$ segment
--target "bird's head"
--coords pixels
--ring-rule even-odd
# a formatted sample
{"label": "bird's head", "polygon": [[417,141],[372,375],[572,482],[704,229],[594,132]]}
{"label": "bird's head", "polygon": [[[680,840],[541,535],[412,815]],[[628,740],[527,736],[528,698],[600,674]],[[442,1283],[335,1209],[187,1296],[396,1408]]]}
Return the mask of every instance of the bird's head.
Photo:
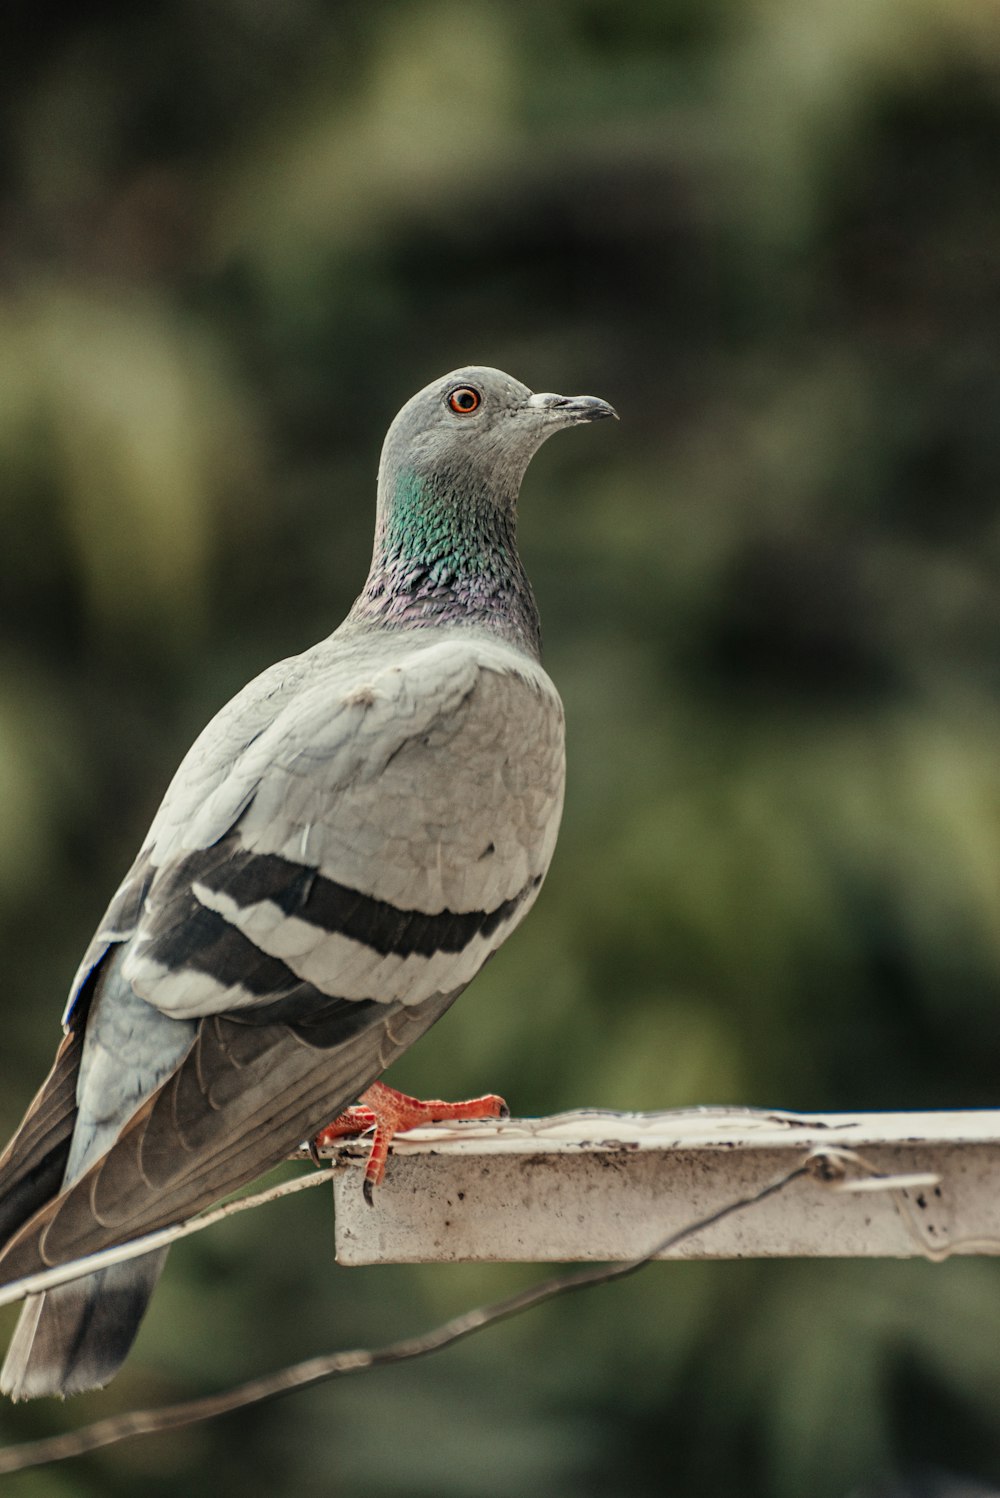
{"label": "bird's head", "polygon": [[563,396],[551,393],[535,393],[502,371],[490,367],[466,366],[439,378],[414,395],[399,412],[386,435],[380,468],[380,487],[388,502],[403,471],[454,495],[468,494],[514,500],[530,458],[550,435],[566,427],[617,415],[609,403],[592,396]]}

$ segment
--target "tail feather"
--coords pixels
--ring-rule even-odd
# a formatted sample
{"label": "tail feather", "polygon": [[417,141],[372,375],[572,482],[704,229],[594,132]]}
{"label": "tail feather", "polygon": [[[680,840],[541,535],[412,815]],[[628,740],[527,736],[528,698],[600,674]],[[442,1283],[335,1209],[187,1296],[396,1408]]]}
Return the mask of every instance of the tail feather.
{"label": "tail feather", "polygon": [[65,1396],[103,1387],[116,1374],[129,1352],[166,1259],[167,1249],[162,1249],[27,1299],[25,1303],[0,1374],[0,1391],[16,1401],[43,1396]]}

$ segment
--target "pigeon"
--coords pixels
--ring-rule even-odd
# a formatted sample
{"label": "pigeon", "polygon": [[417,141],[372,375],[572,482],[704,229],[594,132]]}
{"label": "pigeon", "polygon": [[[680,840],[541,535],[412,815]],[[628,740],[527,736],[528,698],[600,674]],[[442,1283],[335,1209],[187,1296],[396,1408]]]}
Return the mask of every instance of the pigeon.
{"label": "pigeon", "polygon": [[[340,628],[312,648],[268,668],[221,709],[182,759],[136,859],[106,911],[72,986],[55,1063],[0,1162],[0,1284],[181,1222],[278,1164],[334,1117],[331,1134],[381,1123],[380,1154],[367,1185],[379,1179],[391,1131],[435,1112],[377,1082],[384,1069],[442,1015],[533,906],[553,852],[564,796],[564,725],[560,698],[540,664],[540,619],[516,543],[516,503],[527,464],[552,432],[617,414],[603,399],[536,393],[497,369],[470,365],[435,381],[408,400],[389,427],[380,459],[373,561],[363,589]],[[166,1258],[159,1249],[27,1299],[0,1374],[0,1388],[14,1399],[82,1392],[108,1383],[129,1351]],[[471,1117],[502,1110],[493,1095],[470,1103]]]}

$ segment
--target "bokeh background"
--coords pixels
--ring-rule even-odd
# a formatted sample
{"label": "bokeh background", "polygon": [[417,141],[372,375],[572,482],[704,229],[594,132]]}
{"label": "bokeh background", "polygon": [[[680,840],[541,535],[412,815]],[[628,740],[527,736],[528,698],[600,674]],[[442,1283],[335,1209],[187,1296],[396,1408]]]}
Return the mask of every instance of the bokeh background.
{"label": "bokeh background", "polygon": [[[436,1095],[501,1089],[519,1113],[731,1102],[815,1109],[993,1106],[1000,1091],[1000,10],[990,0],[546,0],[544,4],[303,0],[112,0],[71,8],[9,0],[0,13],[0,913],[0,1124],[12,1128],[54,1051],[63,996],[77,960],[183,749],[210,714],[253,673],[332,629],[368,567],[377,450],[389,418],[416,387],[466,361],[497,363],[536,388],[604,395],[623,418],[547,445],[522,492],[522,543],[543,611],[548,665],[567,701],[571,760],[565,830],[545,894],[522,932],[392,1078]],[[1000,1489],[1000,1268],[979,1262],[678,1264],[538,1312],[432,1360],[328,1387],[253,1413],[10,1480],[22,1498],[184,1493],[446,1498],[717,1498],[958,1498]],[[203,1393],[312,1353],[400,1336],[535,1277],[526,1266],[336,1270],[328,1202],[312,1193],[179,1246],[126,1370],[104,1395],[0,1412],[2,1439],[24,1439],[118,1410]]]}

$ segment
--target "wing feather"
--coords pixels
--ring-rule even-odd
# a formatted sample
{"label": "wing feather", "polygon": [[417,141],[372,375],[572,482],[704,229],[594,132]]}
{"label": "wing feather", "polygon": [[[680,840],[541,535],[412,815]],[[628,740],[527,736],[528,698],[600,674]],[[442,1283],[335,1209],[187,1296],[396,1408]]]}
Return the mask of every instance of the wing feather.
{"label": "wing feather", "polygon": [[316,1011],[308,1021],[259,1023],[215,1015],[201,1021],[195,1042],[176,1071],[135,1114],[111,1149],[71,1186],[36,1213],[0,1255],[0,1283],[174,1223],[206,1207],[274,1165],[356,1098],[366,1084],[435,1020],[458,995],[456,991],[420,1008],[334,1003]]}
{"label": "wing feather", "polygon": [[[129,992],[171,1019],[196,1020],[195,1038],[170,1076],[121,1118],[115,1143],[18,1231],[0,1258],[0,1274],[10,1277],[179,1220],[263,1172],[356,1098],[396,1055],[443,1012],[532,904],[549,863],[561,808],[563,769],[562,712],[547,676],[519,653],[490,639],[428,631],[426,638],[333,640],[264,674],[216,718],[182,762],[138,858],[110,908],[81,969],[76,995],[83,994],[109,947],[119,947],[112,965]],[[68,1108],[65,1080],[57,1095]]]}
{"label": "wing feather", "polygon": [[68,1157],[76,1115],[76,1086],[82,1043],[81,1026],[66,1035],[57,1053],[52,1069],[30,1105],[21,1125],[0,1158],[0,1243],[4,1240],[59,1188]]}

